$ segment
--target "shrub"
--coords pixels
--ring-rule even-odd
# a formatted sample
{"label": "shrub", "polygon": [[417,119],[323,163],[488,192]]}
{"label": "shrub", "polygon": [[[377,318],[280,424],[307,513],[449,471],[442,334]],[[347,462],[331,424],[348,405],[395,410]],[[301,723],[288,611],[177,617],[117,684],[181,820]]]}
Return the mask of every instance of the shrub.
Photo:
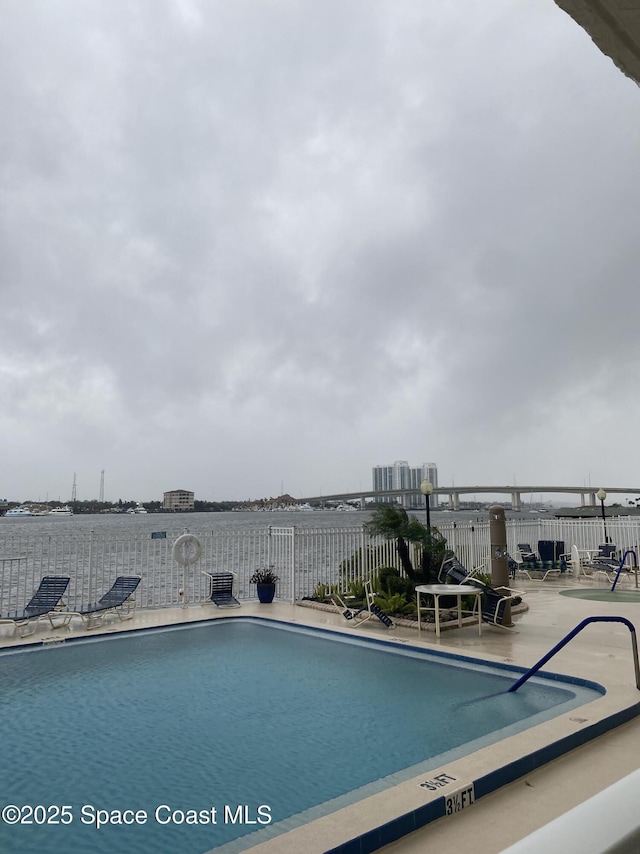
{"label": "shrub", "polygon": [[386,615],[401,615],[415,612],[415,605],[407,600],[404,595],[397,593],[391,594],[387,593],[376,595],[376,604]]}
{"label": "shrub", "polygon": [[375,587],[380,593],[390,595],[397,594],[402,596],[408,601],[414,598],[415,582],[408,578],[401,576],[398,570],[393,567],[382,567],[378,571]]}

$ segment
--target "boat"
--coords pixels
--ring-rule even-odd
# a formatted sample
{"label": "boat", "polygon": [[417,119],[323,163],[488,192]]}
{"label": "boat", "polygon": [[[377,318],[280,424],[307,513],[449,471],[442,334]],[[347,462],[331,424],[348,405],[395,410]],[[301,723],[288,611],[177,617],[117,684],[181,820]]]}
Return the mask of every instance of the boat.
{"label": "boat", "polygon": [[73,511],[68,505],[64,505],[64,506],[52,508],[48,513],[47,516],[65,517],[69,517],[73,515]]}
{"label": "boat", "polygon": [[19,506],[11,508],[4,514],[6,518],[17,517],[30,517],[34,515],[28,507]]}
{"label": "boat", "polygon": [[31,516],[44,516],[48,514],[48,509],[49,509],[46,505],[38,504],[30,504],[26,505],[22,505],[21,509],[25,509],[29,511]]}
{"label": "boat", "polygon": [[138,503],[135,507],[129,508],[126,512],[129,514],[147,514],[147,511],[142,504]]}

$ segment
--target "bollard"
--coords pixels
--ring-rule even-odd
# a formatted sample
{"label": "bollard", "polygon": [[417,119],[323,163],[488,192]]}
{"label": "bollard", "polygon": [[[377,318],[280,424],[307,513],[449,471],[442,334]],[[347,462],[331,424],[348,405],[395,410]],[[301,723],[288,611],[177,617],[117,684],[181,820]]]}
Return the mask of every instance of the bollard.
{"label": "bollard", "polygon": [[[500,505],[494,505],[489,508],[490,530],[490,546],[492,586],[497,589],[509,587],[508,551],[507,547],[505,514],[504,507]],[[504,626],[512,626],[511,613],[511,605],[508,600],[505,604],[503,622]]]}

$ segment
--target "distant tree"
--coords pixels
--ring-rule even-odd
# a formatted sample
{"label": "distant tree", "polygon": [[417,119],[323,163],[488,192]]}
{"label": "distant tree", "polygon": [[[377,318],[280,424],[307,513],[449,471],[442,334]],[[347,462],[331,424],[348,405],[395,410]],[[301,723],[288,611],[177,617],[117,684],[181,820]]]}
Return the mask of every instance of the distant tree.
{"label": "distant tree", "polygon": [[194,503],[194,510],[197,512],[223,512],[232,510],[236,505],[235,503],[227,501],[215,502],[217,501],[195,500]]}

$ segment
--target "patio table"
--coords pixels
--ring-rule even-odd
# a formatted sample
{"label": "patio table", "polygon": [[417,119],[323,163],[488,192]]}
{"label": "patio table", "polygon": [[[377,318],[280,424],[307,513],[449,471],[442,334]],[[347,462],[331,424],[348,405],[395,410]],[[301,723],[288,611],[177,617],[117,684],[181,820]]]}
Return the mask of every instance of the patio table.
{"label": "patio table", "polygon": [[[416,586],[418,625],[418,631],[421,632],[421,612],[435,611],[435,628],[436,638],[440,636],[439,600],[441,596],[452,596],[457,598],[458,627],[462,627],[462,599],[466,596],[474,596],[475,598],[473,610],[465,613],[473,614],[478,616],[478,632],[481,636],[482,618],[481,598],[483,590],[479,588],[469,585],[430,584]],[[421,605],[420,595],[430,595],[434,597],[434,606]]]}

